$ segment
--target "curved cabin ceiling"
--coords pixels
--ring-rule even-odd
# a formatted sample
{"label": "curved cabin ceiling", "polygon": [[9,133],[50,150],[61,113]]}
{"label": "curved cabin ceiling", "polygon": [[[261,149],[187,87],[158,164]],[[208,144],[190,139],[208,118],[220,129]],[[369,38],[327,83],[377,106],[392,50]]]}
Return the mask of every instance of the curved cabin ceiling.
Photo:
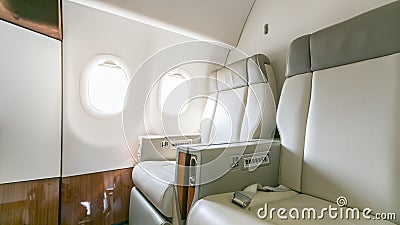
{"label": "curved cabin ceiling", "polygon": [[220,0],[216,1],[212,0],[167,0],[106,0],[72,0],[72,1],[135,20],[154,26],[197,39],[203,39],[219,41],[236,47],[238,43],[241,33],[255,0]]}

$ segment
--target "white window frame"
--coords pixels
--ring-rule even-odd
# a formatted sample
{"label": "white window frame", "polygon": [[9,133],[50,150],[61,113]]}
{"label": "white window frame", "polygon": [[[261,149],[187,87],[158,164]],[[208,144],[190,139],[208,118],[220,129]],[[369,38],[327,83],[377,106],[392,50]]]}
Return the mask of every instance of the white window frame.
{"label": "white window frame", "polygon": [[127,83],[127,89],[129,86],[129,82],[130,78],[128,66],[125,64],[123,60],[118,57],[114,55],[99,55],[94,57],[86,64],[81,73],[80,86],[80,95],[81,103],[86,112],[93,116],[104,119],[121,116],[124,109],[118,112],[104,112],[100,111],[93,106],[90,100],[89,93],[89,86],[91,71],[94,68],[102,64],[107,62],[111,62],[118,66],[124,72]]}

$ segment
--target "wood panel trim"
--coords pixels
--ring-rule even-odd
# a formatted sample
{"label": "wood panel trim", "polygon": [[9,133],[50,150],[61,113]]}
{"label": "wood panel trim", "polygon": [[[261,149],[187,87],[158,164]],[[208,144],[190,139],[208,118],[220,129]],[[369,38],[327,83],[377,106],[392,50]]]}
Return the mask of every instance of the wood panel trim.
{"label": "wood panel trim", "polygon": [[[8,1],[16,1],[14,0],[0,0],[0,19],[31,30],[62,41],[62,29],[61,8],[61,4],[60,0],[53,0],[58,2],[58,20],[57,24],[47,24],[35,21],[29,18],[25,18],[24,15],[19,15],[10,11],[6,6]],[[32,1],[27,1],[30,2],[36,2]],[[43,10],[48,10],[47,8]]]}
{"label": "wood panel trim", "polygon": [[196,187],[194,186],[189,185],[188,179],[189,177],[189,171],[190,161],[192,157],[196,158],[197,160],[197,156],[195,155],[188,154],[183,152],[179,152],[178,157],[177,186],[178,192],[178,198],[181,216],[181,219],[186,219],[190,210],[191,207],[194,200],[195,193]]}
{"label": "wood panel trim", "polygon": [[187,204],[188,190],[187,181],[188,173],[186,168],[189,166],[190,160],[190,155],[183,152],[179,152],[178,157],[178,163],[177,180],[177,184],[178,198],[181,217],[181,219],[186,219],[187,215]]}
{"label": "wood panel trim", "polygon": [[[69,225],[84,224],[109,225],[129,220],[129,207],[130,193],[133,186],[132,177],[132,168],[68,177],[45,179],[4,184],[0,184],[0,224],[52,225]],[[90,208],[90,216],[88,213],[86,205]]]}
{"label": "wood panel trim", "polygon": [[129,209],[130,193],[133,186],[132,175],[132,168],[95,173],[62,178],[61,211],[61,225],[72,225],[79,224],[83,225],[87,224],[106,225],[118,223],[129,219]]}
{"label": "wood panel trim", "polygon": [[[187,214],[188,214],[192,205],[194,199],[195,193],[195,186],[189,185],[188,186],[187,201],[187,205],[186,210]],[[197,156],[195,155],[189,155],[189,159],[194,158],[197,160]]]}
{"label": "wood panel trim", "polygon": [[51,178],[46,179],[3,184],[0,185],[0,224],[12,224],[43,225],[51,225],[58,224],[58,213],[59,209],[58,205],[59,197],[59,178]]}

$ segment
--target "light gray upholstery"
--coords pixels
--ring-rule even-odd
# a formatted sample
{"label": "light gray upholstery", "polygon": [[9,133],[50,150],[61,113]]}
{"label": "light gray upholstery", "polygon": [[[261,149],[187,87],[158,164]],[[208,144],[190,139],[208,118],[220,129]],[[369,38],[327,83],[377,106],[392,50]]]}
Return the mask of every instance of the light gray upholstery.
{"label": "light gray upholstery", "polygon": [[[208,138],[211,143],[223,143],[238,142],[240,139],[240,134],[242,121],[245,109],[245,103],[247,92],[247,87],[244,86],[230,90],[220,91],[217,96],[215,113],[214,113],[212,121],[214,126],[212,128],[213,132],[216,136],[211,136]],[[202,138],[209,132],[202,130]]]}
{"label": "light gray upholstery", "polygon": [[176,165],[174,161],[146,161],[140,163],[136,165],[132,173],[133,181],[137,189],[139,189],[146,197],[164,216],[168,217],[172,217],[172,210],[173,188],[175,173],[175,165]]}
{"label": "light gray upholstery", "polygon": [[311,67],[313,71],[320,70],[333,67],[357,62],[370,59],[389,55],[400,51],[400,31],[399,27],[400,15],[400,3],[395,2],[379,8],[375,10],[368,12],[336,25],[319,31],[312,34],[310,40],[311,62]]}
{"label": "light gray upholstery", "polygon": [[[195,186],[194,201],[210,195],[232,191],[240,190],[244,188],[250,183],[254,183],[258,182],[262,185],[276,186],[278,184],[280,153],[280,144],[279,140],[259,140],[261,139],[247,142],[241,142],[225,144],[213,144],[184,146],[179,148],[178,151],[186,152],[197,158],[197,167],[191,167],[192,175],[195,184],[200,184]],[[245,166],[245,162],[255,156],[264,156],[268,157],[268,163],[263,164],[256,168],[253,163],[252,169]],[[232,169],[232,163],[231,159],[236,156],[243,156],[236,162],[237,166]]]}
{"label": "light gray upholstery", "polygon": [[267,57],[263,55],[255,55],[255,56],[233,63],[224,68],[215,71],[210,74],[210,94],[204,111],[201,125],[202,143],[227,143],[259,139],[271,138],[275,130],[275,113],[276,87],[275,78]]}
{"label": "light gray upholstery", "polygon": [[134,222],[130,220],[130,224],[143,225],[172,225],[169,221],[159,214],[159,212],[153,207],[151,203],[147,201],[145,197],[140,193],[136,187],[133,187],[131,191],[130,202],[129,218],[137,218]]}
{"label": "light gray upholstery", "polygon": [[279,179],[281,183],[294,190],[301,191],[301,177],[303,162],[304,146],[306,127],[311,91],[311,85],[312,73],[307,73],[292,77],[286,80],[282,90],[282,93],[278,108],[277,121],[279,128],[281,140],[281,162]]}
{"label": "light gray upholstery", "polygon": [[302,192],[334,202],[340,196],[346,196],[350,206],[360,208],[370,207],[378,212],[400,211],[400,169],[399,165],[400,149],[400,53],[314,72],[312,84],[311,99],[306,131],[303,168],[302,175]]}
{"label": "light gray upholstery", "polygon": [[[210,74],[210,85],[209,94],[203,115],[201,126],[201,143],[229,143],[264,138],[272,138],[276,128],[275,118],[276,114],[275,108],[276,90],[275,78],[267,57],[263,55],[256,55],[252,57],[244,59],[222,68],[215,71]],[[172,212],[173,194],[172,190],[175,176],[175,166],[171,162],[161,161],[142,161],[134,167],[132,175],[136,187],[140,192],[155,208],[152,212],[159,212],[161,217],[172,217]],[[136,225],[136,220],[140,220],[140,218],[131,218],[130,225]],[[149,142],[156,143],[161,143],[159,139]],[[145,154],[146,149],[142,148],[141,155]],[[153,154],[148,157],[156,158]]]}
{"label": "light gray upholstery", "polygon": [[[400,62],[399,34],[400,30],[400,2],[396,1],[389,4],[328,28],[295,40],[289,49],[287,78],[284,84],[278,109],[277,122],[281,137],[280,183],[295,190],[283,193],[268,193],[258,192],[248,208],[241,209],[231,204],[232,193],[209,196],[197,202],[189,214],[188,225],[207,224],[364,224],[400,224]],[[263,219],[256,218],[256,211],[266,203],[272,208],[298,209],[309,208],[321,209],[329,206],[338,207],[337,200],[347,198],[342,210],[355,207],[362,212],[366,207],[372,209],[371,215],[382,213],[394,213],[396,217],[386,220],[367,219],[362,216],[358,219],[333,219],[326,216],[322,219]],[[298,57],[309,57],[309,59],[298,59]],[[309,62],[310,70],[306,69]]]}
{"label": "light gray upholstery", "polygon": [[[282,219],[278,217],[276,212],[280,208],[290,209],[294,208],[301,212],[305,208],[315,207],[319,217],[322,208],[337,207],[337,205],[328,201],[313,197],[309,195],[302,194],[292,191],[287,192],[259,192],[255,195],[251,204],[246,209],[242,209],[231,203],[233,192],[209,196],[199,201],[193,206],[188,219],[188,225],[219,225],[223,224],[236,225],[250,224],[253,225],[394,225],[391,222],[383,220],[369,220],[362,218],[353,220],[339,219],[335,220],[323,219],[290,219],[287,211],[286,213],[287,219]],[[257,211],[261,208],[266,208],[264,203],[267,203],[267,209],[276,208],[275,213],[270,219],[269,213],[265,219],[257,219]],[[327,212],[325,217],[329,217]],[[262,211],[261,216],[264,216]]]}
{"label": "light gray upholstery", "polygon": [[309,73],[311,72],[311,68],[310,47],[310,35],[307,35],[300,37],[293,41],[292,42],[289,48],[288,52],[288,56],[286,68],[286,76],[289,77],[300,74]]}

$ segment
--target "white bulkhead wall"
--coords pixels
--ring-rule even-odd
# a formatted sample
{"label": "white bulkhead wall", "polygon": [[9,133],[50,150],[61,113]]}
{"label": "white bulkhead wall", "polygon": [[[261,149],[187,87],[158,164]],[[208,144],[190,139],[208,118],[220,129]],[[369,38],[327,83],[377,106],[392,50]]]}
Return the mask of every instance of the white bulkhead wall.
{"label": "white bulkhead wall", "polygon": [[61,144],[61,42],[43,35],[0,20],[0,66],[1,70],[0,81],[0,184],[6,183],[57,177],[60,177]]}

